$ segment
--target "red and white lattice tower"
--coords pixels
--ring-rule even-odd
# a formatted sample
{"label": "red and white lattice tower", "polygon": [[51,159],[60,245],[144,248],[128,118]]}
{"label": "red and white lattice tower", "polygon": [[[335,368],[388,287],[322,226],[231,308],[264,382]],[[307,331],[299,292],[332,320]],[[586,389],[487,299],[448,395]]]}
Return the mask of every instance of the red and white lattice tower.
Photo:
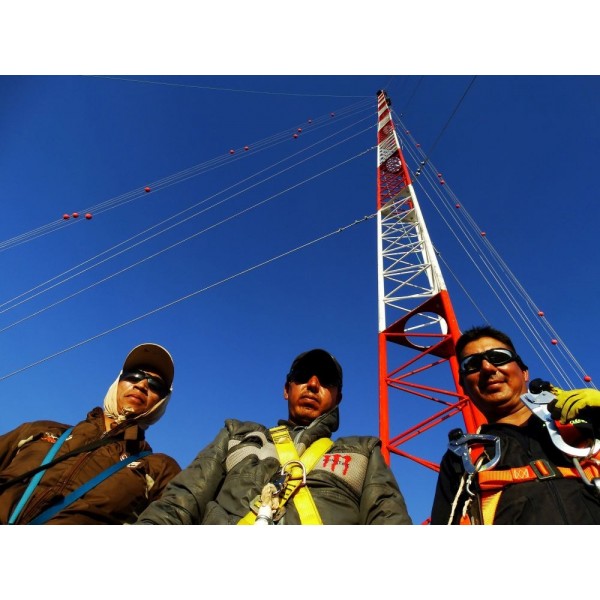
{"label": "red and white lattice tower", "polygon": [[385,91],[378,91],[378,141],[377,174],[379,369],[380,429],[384,455],[389,465],[391,454],[403,456],[433,470],[439,470],[437,462],[407,452],[401,445],[461,412],[468,433],[473,433],[485,419],[464,395],[458,381],[458,365],[454,352],[460,330],[411,180],[391,115],[391,103]]}

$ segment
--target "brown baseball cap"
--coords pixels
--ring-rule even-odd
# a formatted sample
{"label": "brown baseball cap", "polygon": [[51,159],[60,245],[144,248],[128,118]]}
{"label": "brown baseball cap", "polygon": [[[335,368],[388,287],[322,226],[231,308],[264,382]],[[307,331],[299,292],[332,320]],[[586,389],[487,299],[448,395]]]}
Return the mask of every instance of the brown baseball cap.
{"label": "brown baseball cap", "polygon": [[174,362],[169,352],[163,347],[157,344],[151,343],[145,343],[135,347],[130,351],[125,360],[123,366],[123,372],[138,367],[145,367],[157,372],[161,375],[169,389],[171,389],[174,377]]}

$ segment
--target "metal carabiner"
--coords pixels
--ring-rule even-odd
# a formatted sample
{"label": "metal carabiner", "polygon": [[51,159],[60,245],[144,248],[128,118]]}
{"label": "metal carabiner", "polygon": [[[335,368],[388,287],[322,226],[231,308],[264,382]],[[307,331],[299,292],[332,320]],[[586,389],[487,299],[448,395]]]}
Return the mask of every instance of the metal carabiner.
{"label": "metal carabiner", "polygon": [[[476,472],[488,470],[496,466],[500,458],[501,454],[500,439],[498,436],[486,434],[464,434],[454,439],[450,440],[448,447],[452,452],[461,457],[465,471],[470,475]],[[476,466],[472,461],[469,451],[470,447],[476,445],[484,445],[494,443],[494,456],[487,463]]]}
{"label": "metal carabiner", "polygon": [[294,465],[299,466],[302,470],[302,481],[301,485],[306,485],[306,469],[303,463],[299,460],[292,460],[285,463],[281,468],[280,475],[289,477],[287,478],[297,479],[296,477],[292,477],[291,469],[289,472],[286,470],[289,465]]}
{"label": "metal carabiner", "polygon": [[591,446],[582,448],[571,446],[565,442],[559,432],[554,419],[547,407],[548,404],[557,398],[549,391],[543,389],[538,393],[527,392],[520,397],[522,401],[531,411],[535,415],[545,423],[551,439],[554,445],[568,456],[572,458],[588,458],[596,454],[600,449],[600,440],[595,439]]}
{"label": "metal carabiner", "polygon": [[290,476],[289,472],[283,473],[279,471],[271,478],[269,483],[273,485],[275,489],[272,493],[275,496],[280,496],[287,486]]}

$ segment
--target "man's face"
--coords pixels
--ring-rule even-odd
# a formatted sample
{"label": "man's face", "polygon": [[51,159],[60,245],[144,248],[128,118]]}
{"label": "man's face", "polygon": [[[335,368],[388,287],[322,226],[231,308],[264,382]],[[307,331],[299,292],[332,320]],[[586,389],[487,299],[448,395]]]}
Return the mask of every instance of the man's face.
{"label": "man's face", "polygon": [[[465,392],[477,407],[486,417],[490,421],[494,421],[515,413],[523,409],[524,405],[520,399],[521,394],[527,392],[527,384],[529,377],[528,371],[522,371],[517,362],[513,361],[503,365],[495,366],[483,358],[480,370],[474,372],[461,374],[461,384]],[[495,348],[510,348],[498,340],[488,337],[482,337],[467,344],[462,351],[460,359]]]}
{"label": "man's face", "polygon": [[296,382],[292,381],[286,384],[284,388],[284,397],[288,402],[289,420],[296,424],[305,426],[310,424],[316,418],[332,409],[338,404],[341,399],[341,393],[338,387],[333,385],[326,386],[322,385],[317,375],[313,374],[304,382]]}
{"label": "man's face", "polygon": [[[153,389],[158,381],[164,385],[164,381],[160,374],[148,369],[145,368],[141,369],[132,369],[130,378],[126,372],[121,376],[126,378],[119,380],[117,391],[117,404],[119,415],[125,412],[136,414],[142,414],[149,410],[161,400],[164,395],[164,391],[159,392]],[[145,374],[153,378],[152,385],[149,384],[148,378],[139,379]]]}

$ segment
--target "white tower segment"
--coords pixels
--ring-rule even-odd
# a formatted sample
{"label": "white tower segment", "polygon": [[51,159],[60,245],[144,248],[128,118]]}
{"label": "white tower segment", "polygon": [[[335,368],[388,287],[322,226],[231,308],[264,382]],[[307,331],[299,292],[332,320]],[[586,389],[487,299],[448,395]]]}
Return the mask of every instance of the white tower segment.
{"label": "white tower segment", "polygon": [[[390,452],[406,457],[434,470],[438,468],[437,464],[411,455],[398,448],[402,444],[461,411],[469,433],[474,431],[484,419],[464,395],[458,381],[458,364],[453,351],[460,332],[440,268],[395,130],[390,111],[391,102],[384,91],[378,91],[377,211],[378,235],[378,295],[380,430],[384,454],[389,462]],[[397,435],[390,438],[391,415],[390,390],[402,402],[416,398],[434,407],[434,413]],[[450,387],[437,385],[432,369],[446,363],[450,366]],[[404,428],[407,414],[423,414],[416,410],[399,410]],[[411,349],[409,360],[399,357],[399,350]]]}
{"label": "white tower segment", "polygon": [[409,174],[400,151],[400,144],[391,117],[390,100],[381,92],[378,99],[378,169],[381,175],[378,179],[378,242],[379,330],[383,332],[390,320],[385,306],[407,312],[425,299],[436,295],[446,287]]}

